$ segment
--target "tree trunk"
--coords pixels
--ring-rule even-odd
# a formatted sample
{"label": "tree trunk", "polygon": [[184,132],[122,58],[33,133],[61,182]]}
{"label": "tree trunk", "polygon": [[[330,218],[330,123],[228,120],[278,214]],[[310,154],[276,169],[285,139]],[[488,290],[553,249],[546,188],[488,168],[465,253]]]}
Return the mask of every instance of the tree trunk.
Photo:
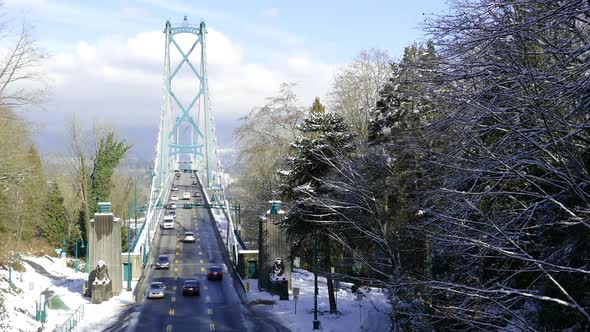
{"label": "tree trunk", "polygon": [[327,269],[330,269],[327,274],[327,283],[329,300],[330,310],[331,314],[337,313],[337,306],[335,298],[333,280],[331,272],[332,263],[331,254],[331,244],[329,238],[326,242],[326,249],[325,253],[326,261],[325,259]]}

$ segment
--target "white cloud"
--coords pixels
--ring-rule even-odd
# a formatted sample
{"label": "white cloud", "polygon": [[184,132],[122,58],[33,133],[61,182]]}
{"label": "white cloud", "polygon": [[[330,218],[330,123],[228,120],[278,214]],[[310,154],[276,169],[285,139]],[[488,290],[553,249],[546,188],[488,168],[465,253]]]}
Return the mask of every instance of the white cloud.
{"label": "white cloud", "polygon": [[[130,126],[157,126],[162,98],[162,77],[164,50],[164,34],[160,31],[145,31],[127,38],[117,37],[104,38],[93,43],[81,41],[72,52],[55,54],[46,66],[47,74],[53,79],[52,98],[47,107],[49,114],[62,114],[53,121],[62,121],[76,112],[76,117],[84,121],[95,120],[116,123],[121,127]],[[208,28],[207,41],[207,57],[212,109],[217,122],[234,123],[255,106],[264,104],[265,98],[276,94],[281,82],[298,82],[297,92],[303,104],[310,104],[315,96],[323,97],[328,89],[333,72],[333,65],[321,63],[305,52],[290,55],[285,52],[280,56],[276,56],[265,63],[252,63],[244,59],[244,50],[225,34],[213,28]],[[185,105],[191,100],[197,88],[196,78],[186,66],[173,81],[173,88]],[[172,54],[172,71],[181,59],[180,54],[174,50]],[[179,38],[181,46],[186,52],[193,42]],[[198,48],[190,58],[194,66],[198,68]]]}

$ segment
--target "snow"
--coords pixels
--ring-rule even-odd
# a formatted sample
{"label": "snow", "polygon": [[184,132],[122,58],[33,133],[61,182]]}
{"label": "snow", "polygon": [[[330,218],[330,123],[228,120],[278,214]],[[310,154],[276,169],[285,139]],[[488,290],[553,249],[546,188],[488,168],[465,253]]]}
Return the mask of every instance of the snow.
{"label": "snow", "polygon": [[[68,268],[63,260],[46,256],[41,257],[23,256],[23,262],[26,272],[12,272],[13,287],[8,286],[8,270],[0,270],[0,331],[17,331],[21,332],[37,331],[43,324],[35,320],[36,304],[42,296],[40,292],[52,292],[61,299],[65,307],[52,309],[47,306],[47,320],[43,325],[46,330],[51,331],[60,326],[71,317],[80,306],[84,306],[84,317],[82,323],[74,331],[96,331],[98,326],[104,326],[110,321],[116,321],[118,314],[128,306],[134,304],[131,291],[123,291],[120,295],[100,304],[92,304],[89,298],[83,297],[83,286],[87,278],[87,274]],[[30,261],[43,267],[51,276],[46,276],[38,272],[26,261]]]}
{"label": "snow", "polygon": [[[341,282],[340,289],[337,293],[337,307],[339,314],[329,315],[329,306],[326,282],[326,278],[318,277],[319,292],[318,299],[318,318],[320,322],[322,331],[385,331],[389,330],[390,323],[388,315],[391,309],[390,305],[387,300],[387,294],[376,288],[370,288],[361,302],[360,308],[356,296],[351,290],[352,284]],[[267,292],[258,290],[258,280],[250,278],[250,292],[248,292],[248,300],[255,303],[260,300],[273,301],[275,304],[253,304],[256,309],[266,312],[293,332],[312,331],[313,311],[314,303],[313,299],[314,283],[313,273],[300,269],[295,269],[292,274],[292,285],[300,289],[299,299],[297,303],[297,313],[295,313],[295,304],[291,293],[289,301],[280,301],[278,296],[274,296]]]}

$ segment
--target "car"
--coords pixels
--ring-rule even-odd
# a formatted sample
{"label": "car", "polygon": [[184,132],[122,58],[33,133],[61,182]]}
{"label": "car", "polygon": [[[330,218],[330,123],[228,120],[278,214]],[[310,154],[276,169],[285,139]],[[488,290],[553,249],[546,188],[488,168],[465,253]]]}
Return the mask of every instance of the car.
{"label": "car", "polygon": [[174,229],[174,218],[175,217],[167,215],[169,216],[165,216],[161,226],[162,229]]}
{"label": "car", "polygon": [[194,192],[193,197],[201,197],[201,193],[199,192]]}
{"label": "car", "polygon": [[183,239],[182,237],[182,242],[188,243],[192,242],[193,244],[195,241],[195,237],[193,232],[184,232]]}
{"label": "car", "polygon": [[171,211],[167,211],[167,215],[175,217],[176,215],[176,211],[174,210],[169,210]]}
{"label": "car", "polygon": [[179,173],[177,174],[176,175],[176,179],[180,179],[181,178],[181,174]]}
{"label": "car", "polygon": [[182,195],[182,199],[185,200],[189,200],[191,196],[189,192],[184,192]]}
{"label": "car", "polygon": [[178,195],[172,195],[170,199],[171,201],[175,201],[179,200],[179,199]]}
{"label": "car", "polygon": [[195,178],[195,175],[193,174],[192,173],[190,177],[192,178]]}
{"label": "car", "polygon": [[194,295],[192,294],[199,296],[200,294],[200,285],[199,281],[191,279],[187,280],[185,280],[182,287],[182,294],[183,296],[190,295]]}
{"label": "car", "polygon": [[177,208],[177,205],[174,203],[170,203],[168,207],[168,208],[173,210]]}
{"label": "car", "polygon": [[177,186],[173,186],[172,189],[172,191],[178,191],[178,187]]}
{"label": "car", "polygon": [[165,290],[166,288],[162,282],[152,282],[148,291],[147,297],[148,299],[157,298],[164,298],[165,296]]}
{"label": "car", "polygon": [[170,269],[170,261],[167,255],[161,255],[157,257],[156,262],[156,269]]}
{"label": "car", "polygon": [[203,200],[199,197],[198,196],[195,200],[195,204],[200,205],[204,204],[203,203]]}
{"label": "car", "polygon": [[208,268],[207,269],[207,276],[208,280],[215,280],[213,279],[222,280],[223,278],[223,270],[221,266],[212,266]]}
{"label": "car", "polygon": [[193,180],[192,183],[192,185],[198,185],[198,184],[197,180]]}

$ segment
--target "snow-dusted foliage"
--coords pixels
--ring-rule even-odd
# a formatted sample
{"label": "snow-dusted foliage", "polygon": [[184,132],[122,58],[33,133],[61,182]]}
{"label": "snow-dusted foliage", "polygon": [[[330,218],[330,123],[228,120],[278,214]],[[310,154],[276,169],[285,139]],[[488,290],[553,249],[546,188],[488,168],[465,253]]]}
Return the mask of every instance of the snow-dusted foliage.
{"label": "snow-dusted foliage", "polygon": [[[439,51],[437,83],[444,88],[437,96],[439,104],[445,105],[444,116],[429,133],[431,138],[444,137],[447,141],[441,150],[432,152],[431,164],[438,167],[438,186],[429,191],[426,229],[432,241],[431,279],[426,281],[431,312],[447,329],[460,330],[482,329],[487,330],[584,330],[590,327],[589,275],[590,199],[590,121],[589,41],[590,4],[586,1],[529,0],[525,1],[480,0],[457,2],[451,13],[429,22],[427,27]],[[526,305],[537,310],[524,310]]]}

